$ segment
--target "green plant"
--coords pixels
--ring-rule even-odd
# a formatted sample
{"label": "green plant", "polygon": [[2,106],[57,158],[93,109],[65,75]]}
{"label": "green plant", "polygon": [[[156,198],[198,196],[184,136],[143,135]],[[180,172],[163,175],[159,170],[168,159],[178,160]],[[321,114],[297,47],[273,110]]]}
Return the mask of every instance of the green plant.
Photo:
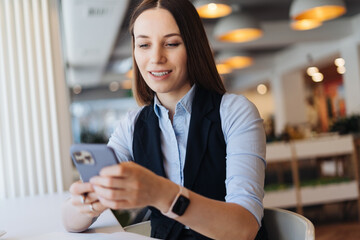
{"label": "green plant", "polygon": [[322,178],[309,180],[303,181],[301,181],[301,185],[302,187],[309,186],[316,186],[320,185],[335,184],[340,183],[347,182],[351,181],[351,179],[347,177],[334,177],[330,178]]}
{"label": "green plant", "polygon": [[343,134],[356,133],[360,132],[360,115],[352,115],[347,117],[336,119],[338,120],[334,121],[330,128],[330,132],[338,132],[339,134]]}
{"label": "green plant", "polygon": [[80,137],[80,141],[83,143],[107,143],[108,141],[108,140],[103,132],[94,132],[84,128],[81,131]]}

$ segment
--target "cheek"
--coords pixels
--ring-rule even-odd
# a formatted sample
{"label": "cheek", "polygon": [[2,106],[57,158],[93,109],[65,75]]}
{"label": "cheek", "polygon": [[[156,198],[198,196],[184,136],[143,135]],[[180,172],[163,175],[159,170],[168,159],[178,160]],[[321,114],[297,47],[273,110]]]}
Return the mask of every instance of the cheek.
{"label": "cheek", "polygon": [[144,57],[140,55],[135,51],[134,50],[134,55],[136,63],[138,66],[140,70],[140,72],[143,67],[144,63]]}

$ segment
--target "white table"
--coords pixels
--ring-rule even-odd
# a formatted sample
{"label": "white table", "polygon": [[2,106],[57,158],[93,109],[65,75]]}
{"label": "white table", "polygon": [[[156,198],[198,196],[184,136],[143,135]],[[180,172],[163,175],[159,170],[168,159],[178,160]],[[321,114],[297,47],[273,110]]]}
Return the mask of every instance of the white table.
{"label": "white table", "polygon": [[[69,197],[69,193],[57,194],[41,196],[12,199],[4,200],[0,200],[0,230],[4,230],[8,233],[1,237],[0,238],[1,240],[5,239],[7,240],[20,239],[25,237],[29,237],[52,232],[66,232],[62,224],[61,213],[61,208],[64,201]],[[106,210],[90,228],[90,232],[112,233],[114,232],[123,231],[122,228],[110,210]]]}

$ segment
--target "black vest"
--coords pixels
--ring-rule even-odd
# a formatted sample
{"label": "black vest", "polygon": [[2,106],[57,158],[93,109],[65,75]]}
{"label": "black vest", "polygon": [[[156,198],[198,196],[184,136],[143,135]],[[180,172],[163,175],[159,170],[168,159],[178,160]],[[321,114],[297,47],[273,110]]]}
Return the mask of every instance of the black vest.
{"label": "black vest", "polygon": [[[210,92],[196,86],[194,99],[192,105],[192,110],[187,143],[184,171],[184,186],[193,191],[206,197],[217,200],[225,201],[226,189],[225,185],[226,173],[226,146],[221,126],[221,121],[219,112],[222,95]],[[133,146],[134,161],[139,164],[149,169],[158,175],[166,177],[163,164],[163,159],[160,140],[160,130],[157,116],[156,116],[153,103],[143,108],[135,125],[134,133]],[[156,238],[165,239],[177,239],[184,226],[180,223],[164,216],[156,208],[151,208],[152,212],[151,217],[151,236]],[[208,240],[208,238],[194,231],[193,234],[197,239]]]}

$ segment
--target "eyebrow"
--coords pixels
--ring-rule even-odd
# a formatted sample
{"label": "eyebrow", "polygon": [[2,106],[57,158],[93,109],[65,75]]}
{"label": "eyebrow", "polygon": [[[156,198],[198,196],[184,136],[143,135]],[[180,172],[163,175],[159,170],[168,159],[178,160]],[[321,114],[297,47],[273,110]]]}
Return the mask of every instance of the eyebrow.
{"label": "eyebrow", "polygon": [[[180,37],[182,36],[178,33],[171,33],[166,35],[163,37],[168,38],[174,36],[180,36]],[[139,35],[135,37],[137,38],[135,39],[142,38],[149,38],[149,36],[145,35]]]}

